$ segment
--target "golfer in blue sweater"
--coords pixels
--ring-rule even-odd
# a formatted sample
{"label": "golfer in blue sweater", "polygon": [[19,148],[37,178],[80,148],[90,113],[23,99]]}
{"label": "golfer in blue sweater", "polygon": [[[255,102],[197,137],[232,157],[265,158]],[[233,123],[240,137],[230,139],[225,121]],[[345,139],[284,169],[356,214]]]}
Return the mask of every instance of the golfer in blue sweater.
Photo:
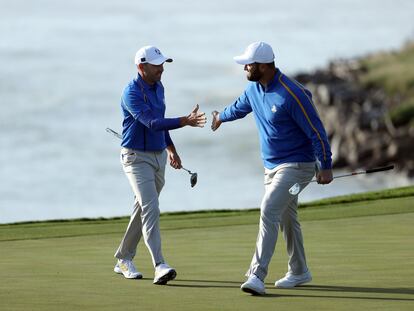
{"label": "golfer in blue sweater", "polygon": [[164,93],[164,88],[161,82],[165,62],[169,63],[173,60],[164,56],[159,49],[154,46],[145,46],[138,50],[135,56],[135,64],[138,72],[136,77],[125,87],[121,97],[121,107],[123,115],[123,124],[121,158],[123,169],[128,179],[135,196],[134,208],[126,231],[115,254],[117,262],[113,270],[128,279],[138,279],[143,277],[142,273],[136,270],[133,260],[136,254],[137,246],[142,236],[150,254],[155,271],[153,284],[164,285],[175,278],[177,274],[175,270],[167,264],[162,253],[159,223],[160,212],[158,199],[165,182],[165,169],[167,160],[173,168],[178,169],[182,168],[181,161],[168,131],[188,126],[193,127],[204,127],[206,120],[205,113],[199,111],[198,104],[191,113],[183,117],[171,118],[165,118],[166,107]]}
{"label": "golfer in blue sweater", "polygon": [[267,275],[268,267],[276,245],[279,227],[283,233],[287,244],[287,251],[289,256],[288,271],[285,277],[275,282],[277,288],[291,288],[304,283],[310,282],[312,278],[306,260],[301,229],[297,215],[298,198],[289,193],[289,188],[296,183],[305,183],[310,181],[315,174],[316,161],[318,161],[320,169],[316,171],[316,177],[319,184],[327,184],[332,181],[331,160],[331,153],[325,130],[313,103],[311,93],[300,84],[284,75],[274,64],[274,54],[271,46],[263,42],[255,42],[248,46],[243,55],[234,58],[237,63],[244,65],[249,84],[240,97],[221,112],[213,111],[212,131],[217,130],[223,122],[240,119],[253,112],[259,133],[262,157],[265,169],[264,183],[265,187],[265,194],[262,200],[259,231],[255,251],[247,274],[248,280],[240,286],[243,291],[257,295],[265,294],[264,280]]}

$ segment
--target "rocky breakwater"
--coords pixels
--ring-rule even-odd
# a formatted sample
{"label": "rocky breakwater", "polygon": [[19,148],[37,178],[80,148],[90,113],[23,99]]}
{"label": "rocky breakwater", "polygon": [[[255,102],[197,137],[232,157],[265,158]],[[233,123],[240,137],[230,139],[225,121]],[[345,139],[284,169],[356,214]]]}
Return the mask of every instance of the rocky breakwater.
{"label": "rocky breakwater", "polygon": [[350,169],[375,167],[393,163],[399,171],[407,173],[410,177],[414,177],[414,122],[397,122],[392,117],[392,110],[399,106],[404,97],[400,94],[388,95],[384,89],[361,82],[361,78],[367,70],[359,60],[338,60],[330,63],[327,68],[318,70],[309,74],[305,73],[296,74],[295,78],[312,92],[314,100],[326,128],[330,140],[333,156],[333,164],[335,168],[346,168]]}

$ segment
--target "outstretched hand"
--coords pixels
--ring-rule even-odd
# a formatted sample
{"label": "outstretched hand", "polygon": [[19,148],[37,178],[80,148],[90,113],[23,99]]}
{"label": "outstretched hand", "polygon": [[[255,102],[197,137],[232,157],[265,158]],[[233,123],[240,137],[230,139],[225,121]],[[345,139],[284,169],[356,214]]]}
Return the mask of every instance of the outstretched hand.
{"label": "outstretched hand", "polygon": [[186,126],[187,125],[193,127],[204,127],[207,121],[207,119],[204,112],[199,112],[199,105],[197,104],[189,115],[181,118],[181,122],[182,126]]}
{"label": "outstretched hand", "polygon": [[213,111],[212,114],[213,117],[212,122],[211,128],[213,131],[217,130],[220,126],[222,122],[219,117],[219,112],[217,111]]}

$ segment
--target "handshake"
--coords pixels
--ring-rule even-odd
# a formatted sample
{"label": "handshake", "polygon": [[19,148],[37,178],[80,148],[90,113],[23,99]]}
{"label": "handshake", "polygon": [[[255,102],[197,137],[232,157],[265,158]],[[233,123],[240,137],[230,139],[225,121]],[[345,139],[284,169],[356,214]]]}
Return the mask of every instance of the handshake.
{"label": "handshake", "polygon": [[[187,126],[196,127],[200,127],[202,128],[206,124],[207,120],[206,114],[203,112],[199,112],[199,105],[197,104],[189,115],[180,118],[180,124],[182,127]],[[220,121],[219,116],[219,112],[217,111],[213,111],[212,114],[213,117],[212,122],[211,128],[214,132],[220,126],[222,122]]]}

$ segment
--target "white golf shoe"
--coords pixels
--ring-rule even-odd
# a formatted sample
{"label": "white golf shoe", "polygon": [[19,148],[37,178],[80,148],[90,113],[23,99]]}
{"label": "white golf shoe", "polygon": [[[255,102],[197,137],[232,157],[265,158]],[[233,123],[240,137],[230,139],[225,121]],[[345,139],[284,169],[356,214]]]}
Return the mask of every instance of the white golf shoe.
{"label": "white golf shoe", "polygon": [[153,284],[159,285],[163,285],[167,284],[167,282],[172,280],[175,279],[176,275],[177,275],[176,271],[167,264],[166,263],[162,263],[162,264],[157,265],[155,269],[155,275],[154,279]]}
{"label": "white golf shoe", "polygon": [[275,286],[278,288],[292,288],[299,285],[310,282],[313,279],[309,270],[307,272],[299,275],[295,275],[288,272],[285,277],[275,282]]}
{"label": "white golf shoe", "polygon": [[253,295],[264,295],[265,293],[265,286],[263,281],[258,278],[255,274],[251,274],[246,282],[241,285],[241,290],[245,292],[250,293]]}
{"label": "white golf shoe", "polygon": [[123,274],[125,278],[130,279],[140,279],[143,277],[142,273],[138,272],[135,267],[132,261],[123,259],[118,259],[113,271],[119,274]]}

